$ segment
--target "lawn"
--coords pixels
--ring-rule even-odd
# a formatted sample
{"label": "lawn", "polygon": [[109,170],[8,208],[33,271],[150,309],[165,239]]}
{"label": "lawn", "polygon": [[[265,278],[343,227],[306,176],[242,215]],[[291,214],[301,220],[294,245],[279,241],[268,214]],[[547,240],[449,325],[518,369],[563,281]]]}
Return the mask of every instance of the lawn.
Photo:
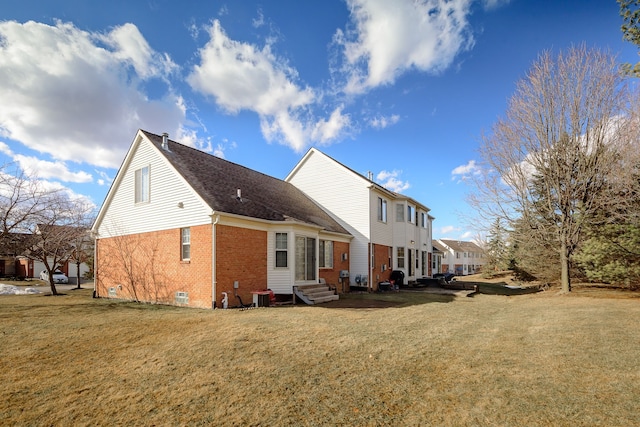
{"label": "lawn", "polygon": [[0,296],[0,425],[486,425],[591,425],[612,426],[640,425],[640,364],[640,305],[636,293],[613,299],[611,293],[583,292],[563,296],[552,290],[531,295],[507,296],[477,294],[473,298],[415,292],[347,295],[336,306],[289,306],[239,310],[200,310],[117,302],[91,298],[91,289],[67,291],[63,296],[26,295]]}

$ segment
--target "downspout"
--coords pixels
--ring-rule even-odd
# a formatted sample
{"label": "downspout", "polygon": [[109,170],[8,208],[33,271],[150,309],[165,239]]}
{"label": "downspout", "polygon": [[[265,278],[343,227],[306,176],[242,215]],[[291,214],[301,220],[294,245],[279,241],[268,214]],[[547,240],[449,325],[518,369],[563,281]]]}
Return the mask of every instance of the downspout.
{"label": "downspout", "polygon": [[97,232],[92,232],[92,236],[94,240],[94,245],[93,249],[94,253],[93,259],[94,267],[93,265],[94,283],[94,287],[93,292],[92,294],[93,298],[97,298],[99,296],[97,293],[98,285],[97,280],[98,282],[97,256],[98,244],[99,239],[98,238]]}
{"label": "downspout", "polygon": [[212,214],[215,218],[212,224],[212,278],[212,298],[211,296],[212,304],[212,309],[216,309],[216,298],[217,284],[216,261],[216,225],[218,224],[220,216],[215,214],[213,210]]}

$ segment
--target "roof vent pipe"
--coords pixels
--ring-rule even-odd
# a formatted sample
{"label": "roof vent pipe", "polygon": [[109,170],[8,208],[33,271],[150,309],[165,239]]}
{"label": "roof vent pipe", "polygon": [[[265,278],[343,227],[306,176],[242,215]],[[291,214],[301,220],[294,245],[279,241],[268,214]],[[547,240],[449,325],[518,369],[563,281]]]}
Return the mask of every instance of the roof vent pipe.
{"label": "roof vent pipe", "polygon": [[166,132],[162,134],[162,148],[167,151],[168,151],[168,132],[167,134]]}
{"label": "roof vent pipe", "polygon": [[373,172],[369,171],[368,172],[368,180],[373,182]]}
{"label": "roof vent pipe", "polygon": [[242,189],[238,188],[237,191],[236,199],[239,201],[242,201],[241,190]]}

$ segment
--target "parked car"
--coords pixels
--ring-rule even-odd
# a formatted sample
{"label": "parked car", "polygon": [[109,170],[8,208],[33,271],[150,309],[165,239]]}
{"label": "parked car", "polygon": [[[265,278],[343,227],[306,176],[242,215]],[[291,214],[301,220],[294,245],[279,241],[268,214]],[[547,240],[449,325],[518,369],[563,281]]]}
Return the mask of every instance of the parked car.
{"label": "parked car", "polygon": [[434,280],[435,279],[444,279],[444,281],[448,283],[452,281],[455,276],[453,273],[437,273],[433,275]]}
{"label": "parked car", "polygon": [[[67,284],[69,280],[67,276],[62,272],[60,270],[56,270],[53,274],[53,281],[54,283],[58,283]],[[40,274],[40,280],[42,280],[48,283],[49,281],[49,275],[47,271],[48,270],[43,270]]]}

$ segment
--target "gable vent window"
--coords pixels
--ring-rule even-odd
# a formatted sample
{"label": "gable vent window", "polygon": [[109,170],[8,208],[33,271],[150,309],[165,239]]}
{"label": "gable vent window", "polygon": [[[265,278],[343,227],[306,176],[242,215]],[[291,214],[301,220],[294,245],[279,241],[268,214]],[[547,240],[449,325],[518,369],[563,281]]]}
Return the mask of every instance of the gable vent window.
{"label": "gable vent window", "polygon": [[178,304],[183,304],[188,305],[189,301],[188,294],[188,292],[176,292],[175,295],[175,303]]}
{"label": "gable vent window", "polygon": [[135,203],[145,203],[149,202],[149,166],[135,170]]}
{"label": "gable vent window", "polygon": [[190,228],[181,228],[181,260],[186,261],[190,260]]}

